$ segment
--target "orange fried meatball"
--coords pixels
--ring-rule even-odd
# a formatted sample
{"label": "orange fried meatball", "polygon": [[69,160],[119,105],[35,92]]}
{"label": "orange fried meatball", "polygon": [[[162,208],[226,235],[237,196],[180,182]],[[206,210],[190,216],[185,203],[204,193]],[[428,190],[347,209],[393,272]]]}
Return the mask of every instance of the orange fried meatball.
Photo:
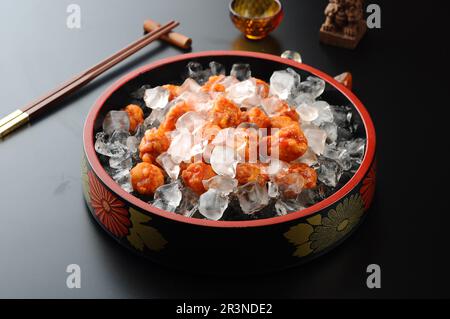
{"label": "orange fried meatball", "polygon": [[173,131],[176,127],[176,123],[181,116],[186,113],[190,111],[192,111],[192,106],[184,101],[181,101],[181,102],[173,106],[168,112],[163,123],[160,125],[160,129],[165,132]]}
{"label": "orange fried meatball", "polygon": [[280,129],[292,126],[299,126],[299,123],[291,118],[287,116],[275,116],[271,118],[270,119],[271,122],[270,125],[273,129],[274,128]]}
{"label": "orange fried meatball", "polygon": [[138,105],[130,104],[124,110],[128,115],[130,123],[130,127],[129,130],[131,134],[135,133],[138,126],[144,122],[144,114],[142,109]]}
{"label": "orange fried meatball", "polygon": [[271,124],[269,117],[265,114],[266,113],[256,106],[248,111],[243,113],[242,114],[241,118],[241,122],[247,122],[256,124],[259,128],[268,128]]}
{"label": "orange fried meatball", "polygon": [[213,91],[214,92],[225,92],[225,86],[220,83],[219,82],[225,77],[222,75],[214,75],[216,76],[211,76],[207,82],[203,85],[202,90],[202,91],[207,92]]}
{"label": "orange fried meatball", "polygon": [[140,154],[140,158],[145,162],[150,163],[154,163],[157,157],[162,153],[167,151],[170,145],[170,139],[166,135],[164,131],[154,128],[146,131],[144,136],[141,141],[139,148]]}
{"label": "orange fried meatball", "polygon": [[301,130],[298,126],[293,125],[291,126],[285,127],[276,132],[274,136],[270,136],[264,137],[262,141],[266,146],[268,155],[271,155],[272,147],[278,148],[279,155],[279,159],[286,162],[290,162],[300,157],[305,154],[308,148],[308,143],[306,138]]}
{"label": "orange fried meatball", "polygon": [[189,165],[186,170],[182,171],[182,178],[186,186],[188,187],[197,194],[200,195],[206,192],[203,183],[204,180],[208,180],[216,175],[211,166],[202,162],[197,162],[199,163],[194,163]]}
{"label": "orange fried meatball", "polygon": [[262,98],[266,98],[269,96],[270,88],[269,84],[264,81],[260,79],[254,78],[256,82],[257,87],[259,92],[259,94]]}
{"label": "orange fried meatball", "polygon": [[179,86],[170,84],[167,84],[162,87],[168,90],[170,94],[169,97],[169,101],[171,101],[177,97],[178,97]]}
{"label": "orange fried meatball", "polygon": [[262,174],[261,170],[260,165],[256,164],[247,163],[237,164],[236,174],[236,178],[238,181],[239,185],[244,185],[251,182],[257,182],[261,185],[263,185],[267,182],[268,178],[267,175]]}
{"label": "orange fried meatball", "polygon": [[240,108],[235,104],[231,101],[227,99],[223,96],[219,96],[216,100],[212,109],[210,112],[211,120],[212,118],[212,123],[217,125],[222,129],[230,127],[235,127],[240,124],[241,113]]}
{"label": "orange fried meatball", "polygon": [[288,170],[289,173],[297,173],[301,175],[304,179],[305,183],[303,188],[308,189],[315,188],[317,184],[317,172],[306,164],[302,163],[295,163],[290,166]]}
{"label": "orange fried meatball", "polygon": [[131,183],[134,190],[140,194],[145,195],[153,195],[157,188],[158,188],[164,184],[164,176],[162,170],[155,165],[144,162],[138,164],[130,171],[131,179]]}

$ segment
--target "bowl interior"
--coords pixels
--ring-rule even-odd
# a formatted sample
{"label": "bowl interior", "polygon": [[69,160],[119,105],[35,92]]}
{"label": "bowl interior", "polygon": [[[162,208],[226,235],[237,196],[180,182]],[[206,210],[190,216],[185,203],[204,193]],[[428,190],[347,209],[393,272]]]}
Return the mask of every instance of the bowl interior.
{"label": "bowl interior", "polygon": [[[233,64],[238,63],[246,63],[250,64],[253,76],[268,82],[273,72],[291,67],[300,74],[303,80],[310,75],[322,77],[327,83],[326,89],[321,98],[333,105],[347,105],[353,108],[354,121],[358,124],[357,136],[362,138],[375,138],[374,132],[367,136],[367,120],[372,130],[371,120],[363,106],[355,107],[354,100],[358,101],[351,93],[345,94],[340,90],[346,90],[334,81],[323,73],[301,64],[276,57],[263,54],[242,53],[238,55],[214,53],[206,54],[188,54],[176,59],[169,59],[154,66],[145,67],[129,75],[121,80],[100,99],[89,115],[85,130],[93,129],[93,132],[85,133],[85,142],[90,144],[87,150],[88,159],[99,177],[110,186],[113,190],[133,203],[137,203],[144,209],[157,213],[175,215],[171,213],[161,211],[122,190],[107,174],[99,165],[99,160],[94,151],[94,155],[90,152],[93,148],[95,134],[101,130],[104,117],[109,111],[120,109],[131,103],[138,102],[130,95],[144,85],[157,86],[167,84],[181,84],[186,77],[186,66],[189,61],[196,61],[207,67],[209,62],[215,61],[224,65],[229,73]],[[338,189],[332,196],[300,212],[291,213],[285,216],[259,220],[265,222],[250,221],[244,221],[250,226],[252,222],[256,225],[276,222],[271,220],[293,219],[309,215],[332,204],[343,196],[357,184],[357,177],[360,181],[366,172],[357,171],[358,176],[350,176],[341,183],[337,188],[348,187],[339,194]],[[225,226],[232,226],[234,222],[220,222],[206,221],[206,224],[216,226],[221,223]],[[167,215],[167,217],[188,222],[193,219],[177,215],[176,217]],[[363,162],[371,162],[373,158],[368,158],[368,151],[366,146],[366,153]],[[365,120],[362,119],[361,110],[365,113]],[[92,155],[97,157],[93,166]],[[354,185],[348,185],[350,178]],[[272,57],[273,59],[267,59],[263,56]]]}
{"label": "bowl interior", "polygon": [[255,19],[264,19],[268,18],[273,17],[281,11],[282,7],[281,3],[277,0],[233,0],[230,4],[230,9],[232,13],[236,15],[244,18]]}

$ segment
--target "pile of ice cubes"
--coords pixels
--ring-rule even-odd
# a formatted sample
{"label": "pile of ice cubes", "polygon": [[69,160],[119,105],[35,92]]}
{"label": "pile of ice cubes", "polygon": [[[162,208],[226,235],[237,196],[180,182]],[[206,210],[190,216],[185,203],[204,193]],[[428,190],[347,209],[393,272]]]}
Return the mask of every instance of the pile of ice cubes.
{"label": "pile of ice cubes", "polygon": [[[195,105],[195,110],[182,115],[176,123],[176,130],[170,133],[171,144],[169,150],[157,157],[157,162],[167,175],[166,184],[160,187],[151,199],[142,198],[153,205],[170,212],[186,216],[214,220],[244,220],[279,216],[304,209],[328,197],[343,185],[356,171],[364,158],[366,140],[357,136],[358,124],[355,120],[352,106],[332,105],[320,98],[326,89],[326,83],[320,78],[309,76],[304,79],[291,68],[274,72],[270,79],[270,93],[268,98],[262,98],[248,64],[234,64],[228,77],[225,67],[212,61],[207,69],[197,62],[190,62],[187,67],[188,77],[180,87],[179,96],[169,103],[169,91],[161,87],[151,87],[147,85],[132,93],[132,98],[138,99],[147,117],[134,136],[129,133],[129,121],[126,111],[112,111],[107,114],[103,123],[103,130],[96,135],[95,148],[110,176],[126,191],[135,194],[130,183],[130,169],[139,162],[139,144],[146,130],[159,126],[172,106],[183,100]],[[227,143],[227,137],[237,135],[234,128],[222,129],[211,143],[201,137],[200,130],[208,120],[208,112],[212,107],[215,96],[223,93],[205,93],[200,88],[213,75],[224,75],[220,83],[225,87],[225,96],[243,108],[260,107],[269,117],[276,114],[277,101],[284,100],[299,113],[301,125],[309,145],[308,152],[294,162],[305,163],[316,169],[318,176],[318,185],[315,189],[301,190],[297,198],[284,199],[276,183],[273,179],[265,185],[255,183],[239,186],[236,178],[236,166],[244,160]],[[210,163],[217,176],[203,182],[206,192],[199,196],[183,185],[180,175],[180,164],[199,155]],[[286,168],[287,164],[273,159],[265,172],[271,177]]]}

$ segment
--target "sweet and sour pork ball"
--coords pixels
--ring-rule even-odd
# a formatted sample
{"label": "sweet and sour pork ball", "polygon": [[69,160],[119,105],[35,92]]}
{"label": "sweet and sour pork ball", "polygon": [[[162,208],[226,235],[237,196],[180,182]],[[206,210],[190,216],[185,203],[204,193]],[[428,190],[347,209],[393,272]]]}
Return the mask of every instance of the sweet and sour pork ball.
{"label": "sweet and sour pork ball", "polygon": [[167,136],[165,132],[159,129],[154,128],[146,131],[144,136],[141,141],[139,148],[140,153],[140,157],[144,162],[151,163],[155,163],[157,157],[168,150],[170,145],[170,140]]}
{"label": "sweet and sour pork ball", "polygon": [[218,125],[221,129],[232,127],[237,127],[240,123],[241,115],[241,111],[239,107],[234,103],[223,96],[220,96],[215,100],[214,105],[209,114],[213,124]]}
{"label": "sweet and sour pork ball", "polygon": [[203,181],[209,180],[216,175],[211,166],[207,164],[202,162],[193,163],[188,166],[182,173],[182,178],[185,185],[197,194],[200,195],[206,192],[206,189],[204,188]]}
{"label": "sweet and sour pork ball", "polygon": [[164,184],[164,176],[162,170],[158,167],[149,163],[143,162],[138,164],[130,171],[131,179],[131,183],[134,190],[140,194],[145,195],[153,195],[157,188],[158,188]]}

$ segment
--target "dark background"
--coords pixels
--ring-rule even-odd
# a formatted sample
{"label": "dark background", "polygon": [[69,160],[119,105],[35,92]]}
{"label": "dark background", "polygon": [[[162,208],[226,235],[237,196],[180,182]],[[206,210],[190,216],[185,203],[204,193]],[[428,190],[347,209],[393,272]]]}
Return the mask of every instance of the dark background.
{"label": "dark background", "polygon": [[[449,175],[447,166],[448,108],[444,61],[449,57],[445,44],[444,19],[438,16],[445,9],[436,4],[416,6],[412,1],[365,1],[381,4],[383,28],[370,30],[357,49],[352,51],[320,45],[318,34],[327,0],[283,0],[286,15],[282,25],[267,40],[252,43],[244,40],[228,19],[228,0],[135,0],[131,1],[81,0],[60,1],[2,0],[0,7],[0,116],[6,115],[119,49],[141,35],[143,20],[150,17],[163,23],[176,18],[182,23],[178,30],[194,38],[194,51],[221,49],[251,50],[279,54],[287,49],[301,51],[304,62],[333,75],[349,70],[354,74],[354,91],[367,107],[375,123],[378,141],[378,184],[375,202],[366,221],[348,241],[331,253],[302,267],[263,276],[229,277],[214,277],[182,273],[160,267],[131,254],[102,232],[89,215],[82,198],[80,171],[83,122],[91,106],[101,93],[116,80],[137,67],[182,52],[165,44],[155,43],[108,72],[61,104],[58,110],[0,143],[0,298],[177,298],[242,297],[304,298],[374,298],[449,297],[449,209],[444,205]],[[382,268],[382,289],[370,290],[366,287],[366,267],[374,262]],[[66,7],[71,3],[80,4],[82,12],[82,28],[71,30],[66,27]],[[82,270],[82,288],[71,290],[66,287],[66,265],[78,263]]]}

